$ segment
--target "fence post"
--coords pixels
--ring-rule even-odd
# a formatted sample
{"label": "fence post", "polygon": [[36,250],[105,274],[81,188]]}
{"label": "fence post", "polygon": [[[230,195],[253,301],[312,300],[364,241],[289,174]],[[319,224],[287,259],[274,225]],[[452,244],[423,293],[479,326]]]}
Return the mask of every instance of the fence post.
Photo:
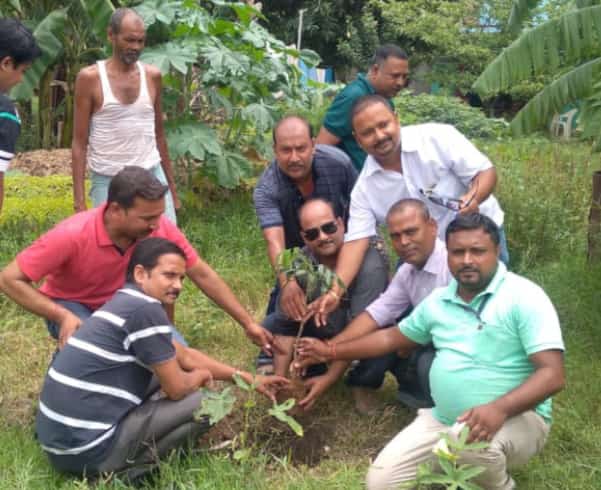
{"label": "fence post", "polygon": [[594,171],[592,178],[592,197],[589,215],[588,238],[588,259],[590,262],[599,260],[601,256],[601,171]]}

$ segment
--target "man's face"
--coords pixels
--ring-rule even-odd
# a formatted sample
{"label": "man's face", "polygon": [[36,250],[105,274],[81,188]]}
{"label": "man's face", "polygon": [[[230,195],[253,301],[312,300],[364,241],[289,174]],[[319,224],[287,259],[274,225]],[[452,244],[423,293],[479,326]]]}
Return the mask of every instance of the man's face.
{"label": "man's face", "polygon": [[403,210],[390,215],[387,220],[388,229],[392,244],[396,252],[402,261],[410,264],[420,269],[424,266],[434,249],[437,233],[437,227],[435,221],[430,218],[425,220],[422,213],[417,209],[413,207],[408,207]]}
{"label": "man's face", "polygon": [[301,121],[294,119],[290,119],[281,124],[276,133],[276,141],[273,147],[276,160],[278,165],[282,172],[296,182],[306,180],[311,174],[314,149],[314,142],[311,138],[307,127]]}
{"label": "man's face", "polygon": [[409,65],[408,60],[397,58],[390,56],[380,65],[376,64],[371,67],[371,76],[370,81],[374,89],[377,94],[387,98],[391,98],[397,95],[400,90],[406,86],[408,80],[409,70]]}
{"label": "man's face", "polygon": [[498,261],[499,247],[492,242],[491,236],[482,229],[455,232],[449,235],[447,243],[449,269],[459,284],[460,288],[476,293],[483,291],[492,279],[497,269]]}
{"label": "man's face", "polygon": [[148,200],[140,197],[136,197],[132,207],[128,209],[124,209],[116,203],[109,203],[113,208],[118,228],[120,233],[132,240],[136,240],[144,238],[154,231],[158,226],[160,217],[165,212],[165,205],[164,198],[156,200]]}
{"label": "man's face", "polygon": [[186,274],[186,262],[182,256],[175,254],[165,254],[160,256],[155,267],[150,270],[146,270],[142,265],[137,265],[134,270],[134,278],[137,284],[142,290],[147,295],[158,300],[164,304],[174,304],[182,288],[183,281]]}
{"label": "man's face", "polygon": [[114,53],[125,65],[131,65],[137,62],[145,45],[145,30],[143,22],[137,17],[131,14],[125,16],[122,20],[120,31],[118,33],[114,33],[109,30],[109,38],[112,43]]}
{"label": "man's face", "polygon": [[24,74],[31,65],[31,63],[23,63],[16,65],[12,57],[7,56],[0,60],[0,91],[5,92],[9,91],[14,86],[22,81]]}
{"label": "man's face", "polygon": [[340,218],[336,218],[330,207],[324,203],[318,202],[314,202],[305,207],[300,217],[301,234],[306,245],[317,258],[332,256],[337,254],[342,246],[344,241],[344,223]]}
{"label": "man's face", "polygon": [[390,109],[382,103],[375,103],[365,108],[354,117],[352,122],[355,137],[360,146],[369,154],[373,156],[377,161],[382,161],[398,151],[400,144],[400,124],[396,116]]}

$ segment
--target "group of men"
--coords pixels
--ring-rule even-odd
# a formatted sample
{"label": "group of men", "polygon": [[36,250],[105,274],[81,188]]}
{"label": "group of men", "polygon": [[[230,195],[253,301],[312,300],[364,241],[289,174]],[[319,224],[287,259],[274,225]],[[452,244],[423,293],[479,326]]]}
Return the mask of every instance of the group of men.
{"label": "group of men", "polygon": [[[486,469],[477,479],[487,489],[515,488],[507,468],[524,463],[543,448],[551,420],[550,397],[564,386],[563,345],[558,319],[551,302],[539,287],[507,270],[508,257],[502,210],[493,195],[497,171],[486,156],[452,126],[432,123],[401,128],[391,100],[406,83],[409,69],[407,55],[395,45],[379,47],[367,75],[360,75],[334,99],[315,140],[310,123],[298,116],[286,116],[273,127],[274,157],[255,186],[254,204],[276,280],[265,320],[258,324],[216,272],[201,258],[175,224],[179,204],[163,131],[160,72],[138,61],[146,37],[143,21],[132,9],[116,9],[107,32],[113,46],[113,56],[81,71],[76,81],[73,168],[75,215],[60,223],[24,250],[0,274],[0,291],[44,320],[58,347],[43,386],[36,423],[37,437],[55,468],[82,475],[124,471],[130,477],[146,472],[169,448],[180,446],[207,429],[208,421],[192,416],[203,400],[197,389],[215,379],[228,380],[237,373],[248,380],[253,377],[190,347],[174,325],[174,306],[185,276],[242,326],[247,336],[263,350],[261,370],[271,375],[257,377],[259,390],[271,397],[288,382],[284,377],[291,368],[303,373],[307,395],[298,403],[307,411],[352,366],[347,377],[360,412],[373,413],[373,390],[379,388],[388,370],[397,377],[400,401],[417,410],[417,418],[384,448],[368,470],[367,483],[369,489],[392,488],[415,478],[417,465],[430,459],[441,432],[450,432],[455,423],[469,427],[469,440],[490,442],[486,449],[459,456]],[[278,255],[295,246],[311,261],[333,270],[340,279],[321,297],[307,297],[303,282],[277,272]],[[31,34],[16,21],[0,21],[14,35],[10,44],[0,42],[0,88],[6,92],[38,54]],[[399,260],[393,279],[381,233],[384,226]],[[90,170],[92,209],[86,210],[83,184],[86,166]],[[0,132],[18,120],[12,104],[7,117],[0,111]],[[14,146],[0,147],[0,163],[9,159],[14,152]],[[294,343],[300,323],[308,319],[303,339]],[[25,56],[10,50],[15,46],[28,46]],[[44,280],[39,290],[32,284]]]}

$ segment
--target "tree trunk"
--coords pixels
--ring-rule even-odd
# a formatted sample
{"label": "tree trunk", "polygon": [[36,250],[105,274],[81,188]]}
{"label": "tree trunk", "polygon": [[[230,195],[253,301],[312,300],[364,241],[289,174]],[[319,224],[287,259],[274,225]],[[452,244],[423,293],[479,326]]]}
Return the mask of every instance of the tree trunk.
{"label": "tree trunk", "polygon": [[592,180],[592,200],[589,215],[588,240],[588,261],[597,261],[601,256],[601,171],[597,171],[593,173]]}
{"label": "tree trunk", "polygon": [[49,68],[43,75],[40,80],[39,87],[38,127],[39,135],[39,140],[43,149],[50,149],[52,146],[52,134],[53,130],[52,119],[52,114],[53,110],[52,105],[52,94],[51,83],[54,77],[54,72],[53,68]]}

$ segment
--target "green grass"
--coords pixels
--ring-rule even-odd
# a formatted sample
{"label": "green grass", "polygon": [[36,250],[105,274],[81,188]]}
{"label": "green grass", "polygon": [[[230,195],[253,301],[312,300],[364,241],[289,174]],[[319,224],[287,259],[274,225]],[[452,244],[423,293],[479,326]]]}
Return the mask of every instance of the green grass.
{"label": "green grass", "polygon": [[[567,348],[566,360],[568,381],[567,389],[554,399],[554,425],[544,452],[514,474],[520,489],[566,489],[591,490],[601,488],[601,362],[601,329],[598,322],[601,317],[601,267],[585,263],[587,221],[592,171],[600,168],[599,156],[591,156],[584,144],[553,145],[543,140],[524,140],[480,145],[497,165],[501,177],[497,194],[506,212],[506,226],[514,268],[544,286],[559,312]],[[324,397],[310,418],[302,420],[310,435],[322,431],[330,450],[317,466],[296,465],[287,459],[287,450],[256,450],[248,461],[235,462],[224,452],[206,452],[206,445],[186,457],[174,454],[147,488],[256,489],[363,489],[363,478],[370,459],[413,415],[393,402],[394,385],[389,379],[378,396],[386,408],[378,417],[365,418],[355,415],[348,391],[341,384]],[[53,347],[41,321],[0,296],[0,347],[0,489],[88,489],[90,484],[65,477],[52,470],[32,436],[36,398]],[[222,275],[258,320],[262,317],[272,278],[248,192],[199,196],[194,203],[190,198],[180,224],[203,257]],[[7,214],[16,218],[0,220],[0,265],[4,264],[52,223],[70,211],[69,178],[60,183],[16,177],[7,186],[18,185],[28,195],[7,199]],[[250,368],[255,352],[237,325],[188,283],[177,307],[177,324],[193,345],[235,365]],[[106,489],[128,488],[118,481],[100,482],[95,488]],[[36,219],[28,220],[32,207],[41,211]],[[44,199],[51,194],[57,202]]]}

